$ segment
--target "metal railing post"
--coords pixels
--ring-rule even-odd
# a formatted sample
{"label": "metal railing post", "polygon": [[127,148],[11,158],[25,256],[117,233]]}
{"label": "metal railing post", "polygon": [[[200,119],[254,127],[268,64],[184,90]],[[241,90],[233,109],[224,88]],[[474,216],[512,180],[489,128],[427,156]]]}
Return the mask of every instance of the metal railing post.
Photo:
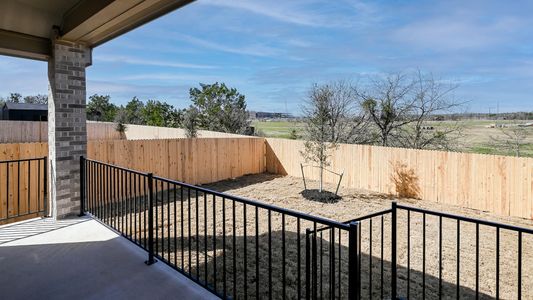
{"label": "metal railing post", "polygon": [[48,203],[49,199],[48,194],[48,158],[46,155],[43,159],[43,191],[44,209],[44,213],[45,217],[50,215],[48,208]]}
{"label": "metal railing post", "polygon": [[397,299],[397,203],[392,201],[391,224],[391,299]]}
{"label": "metal railing post", "polygon": [[80,212],[78,216],[80,217],[85,215],[85,192],[86,188],[85,175],[85,158],[82,156],[80,156]]}
{"label": "metal railing post", "polygon": [[306,298],[307,300],[311,299],[311,265],[310,258],[311,254],[310,239],[310,229],[306,229],[306,245],[305,266],[305,272],[306,284],[305,289],[306,293]]}
{"label": "metal railing post", "polygon": [[349,284],[348,299],[353,300],[359,300],[359,292],[361,285],[359,274],[359,258],[360,254],[359,249],[359,238],[360,222],[351,222],[349,226],[349,249],[348,247],[349,255]]}
{"label": "metal railing post", "polygon": [[148,172],[148,184],[149,202],[148,225],[148,260],[145,262],[148,266],[156,262],[154,258],[154,216],[153,218],[154,211],[153,204],[154,206],[153,199],[153,174]]}

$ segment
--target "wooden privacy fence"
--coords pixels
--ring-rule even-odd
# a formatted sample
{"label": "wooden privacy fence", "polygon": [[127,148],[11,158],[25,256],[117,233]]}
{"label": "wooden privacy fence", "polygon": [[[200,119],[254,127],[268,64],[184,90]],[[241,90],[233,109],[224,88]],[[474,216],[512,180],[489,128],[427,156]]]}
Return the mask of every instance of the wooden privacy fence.
{"label": "wooden privacy fence", "polygon": [[[137,125],[127,125],[127,131],[122,134],[116,131],[116,123],[87,121],[87,140],[111,140],[124,139],[128,140],[151,139],[170,139],[185,138],[186,134],[184,129]],[[47,142],[48,122],[28,121],[10,121],[0,120],[0,143],[20,143]],[[227,137],[249,137],[247,136],[203,130],[199,130],[198,137],[204,138]]]}
{"label": "wooden privacy fence", "polygon": [[[514,216],[533,219],[533,159],[489,155],[380,147],[374,146],[341,144],[331,157],[331,169],[345,172],[342,186],[346,187],[369,190],[377,192],[432,201],[492,212],[504,216]],[[299,152],[304,149],[302,141],[268,138],[266,147],[267,171],[273,173],[301,177],[300,163],[304,161]],[[318,169],[306,169],[306,176],[318,180]],[[337,183],[338,177],[325,172],[324,177],[326,182]]]}
{"label": "wooden privacy fence", "polygon": [[151,172],[155,175],[192,184],[203,184],[241,176],[248,174],[262,173],[265,169],[265,144],[263,139],[259,138],[201,138],[197,139],[142,140],[128,141],[124,140],[104,141],[88,141],[88,157],[93,159],[144,172]]}
{"label": "wooden privacy fence", "polygon": [[[406,197],[410,197],[487,211],[504,216],[514,216],[533,219],[533,159],[474,154],[342,144],[333,154],[331,169],[338,171],[344,170],[343,186]],[[273,173],[300,177],[302,141],[279,139],[247,138],[201,138],[195,139],[143,140],[112,140],[88,142],[88,158],[146,172],[152,172],[156,175],[193,184],[202,184],[267,171]],[[29,143],[25,144],[0,144],[0,160],[7,160],[47,156],[47,143]],[[318,169],[306,169],[306,176],[312,179],[318,179]],[[339,177],[325,172],[325,181],[336,183]]]}
{"label": "wooden privacy fence", "polygon": [[[88,158],[144,172],[151,172],[155,175],[192,184],[203,184],[250,174],[261,173],[265,171],[265,146],[264,139],[258,138],[202,138],[196,139],[138,140],[132,141],[122,140],[88,141]],[[7,178],[6,167],[0,168],[0,187],[0,219],[7,217],[6,208],[13,212],[27,209],[28,189],[36,191],[36,180],[32,179],[29,185],[27,184],[28,172],[27,163],[21,163],[19,175],[16,165],[10,165],[10,174],[9,183],[5,182]],[[43,157],[48,155],[48,143],[21,143],[19,144],[0,144],[0,161]],[[20,186],[24,187],[20,195],[21,208],[14,205],[19,202],[19,192],[14,188],[20,176]],[[37,200],[32,193],[30,197],[30,205],[33,209]],[[11,188],[9,194],[7,190],[8,184]],[[36,176],[35,172],[30,176]]]}
{"label": "wooden privacy fence", "polygon": [[[0,143],[36,143],[47,142],[48,138],[48,122],[30,121],[12,121],[0,120]],[[87,124],[87,130],[88,140],[105,139],[120,139],[121,137],[120,133],[115,130],[115,125],[112,123],[89,122]]]}
{"label": "wooden privacy fence", "polygon": [[[46,173],[44,157],[48,155],[48,148],[46,143],[34,143],[30,144],[0,144],[0,225],[31,218],[46,214],[45,191],[45,179]],[[35,158],[35,160],[27,160],[19,161],[19,159]]]}
{"label": "wooden privacy fence", "polygon": [[[249,174],[261,173],[265,171],[265,143],[263,138],[199,138],[195,139],[136,140],[118,140],[88,141],[87,154],[88,158],[144,172],[151,172],[155,175],[192,184],[203,184],[237,177]],[[48,156],[48,143],[21,143],[19,144],[0,144],[0,160],[10,160],[41,157]]]}

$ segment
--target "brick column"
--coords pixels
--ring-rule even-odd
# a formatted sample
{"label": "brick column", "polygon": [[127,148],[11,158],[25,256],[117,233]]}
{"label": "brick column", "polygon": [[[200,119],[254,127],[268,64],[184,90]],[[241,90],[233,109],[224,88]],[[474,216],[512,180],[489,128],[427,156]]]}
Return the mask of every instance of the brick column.
{"label": "brick column", "polygon": [[48,111],[48,138],[50,170],[50,214],[56,218],[62,218],[73,215],[79,212],[80,198],[80,180],[79,159],[80,155],[86,155],[87,134],[86,129],[86,77],[85,68],[91,65],[91,49],[82,45],[59,41],[55,41],[52,46],[52,56],[48,63],[49,90]]}

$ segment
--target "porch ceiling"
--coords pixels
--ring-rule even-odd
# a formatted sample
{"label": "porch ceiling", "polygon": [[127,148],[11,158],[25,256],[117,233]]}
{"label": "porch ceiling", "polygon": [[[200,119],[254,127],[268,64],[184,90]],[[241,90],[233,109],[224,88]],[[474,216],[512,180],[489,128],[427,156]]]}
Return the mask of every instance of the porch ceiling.
{"label": "porch ceiling", "polygon": [[47,60],[50,54],[51,37],[57,33],[62,40],[81,43],[94,47],[183,6],[195,0],[49,0],[45,1],[23,0],[0,1],[0,54],[11,55],[42,60]]}

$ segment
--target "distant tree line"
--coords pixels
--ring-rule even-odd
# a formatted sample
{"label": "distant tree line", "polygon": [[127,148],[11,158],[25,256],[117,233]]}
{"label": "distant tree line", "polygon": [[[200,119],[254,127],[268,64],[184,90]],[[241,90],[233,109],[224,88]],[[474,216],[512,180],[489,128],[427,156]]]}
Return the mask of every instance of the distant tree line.
{"label": "distant tree line", "polygon": [[19,93],[10,93],[10,95],[6,97],[0,97],[0,106],[4,104],[6,102],[21,103],[40,104],[47,104],[48,102],[48,96],[46,95],[41,94],[25,96],[24,97]]}
{"label": "distant tree line", "polygon": [[124,105],[113,104],[109,95],[90,95],[87,107],[87,119],[89,120],[118,123],[117,130],[122,131],[127,129],[123,124],[131,124],[180,128],[185,128],[188,136],[195,138],[199,129],[211,130],[230,133],[245,134],[249,124],[246,108],[245,96],[241,94],[234,88],[229,88],[223,83],[218,83],[211,84],[200,84],[199,88],[190,88],[189,95],[191,103],[188,108],[179,109],[163,101],[150,99],[146,103],[135,97]]}
{"label": "distant tree line", "polygon": [[[94,94],[89,97],[86,110],[88,120],[107,122],[117,122],[117,131],[124,132],[129,124],[180,128],[185,128],[188,136],[195,138],[199,129],[210,130],[229,133],[246,134],[250,124],[244,95],[238,92],[236,88],[227,87],[226,84],[217,82],[213,84],[202,84],[189,90],[189,98],[191,102],[188,108],[180,109],[160,100],[150,99],[144,102],[135,96],[124,105],[113,104],[109,95]],[[6,102],[48,104],[48,96],[41,94],[23,97],[20,93],[11,93],[6,97],[0,97],[0,105]]]}

